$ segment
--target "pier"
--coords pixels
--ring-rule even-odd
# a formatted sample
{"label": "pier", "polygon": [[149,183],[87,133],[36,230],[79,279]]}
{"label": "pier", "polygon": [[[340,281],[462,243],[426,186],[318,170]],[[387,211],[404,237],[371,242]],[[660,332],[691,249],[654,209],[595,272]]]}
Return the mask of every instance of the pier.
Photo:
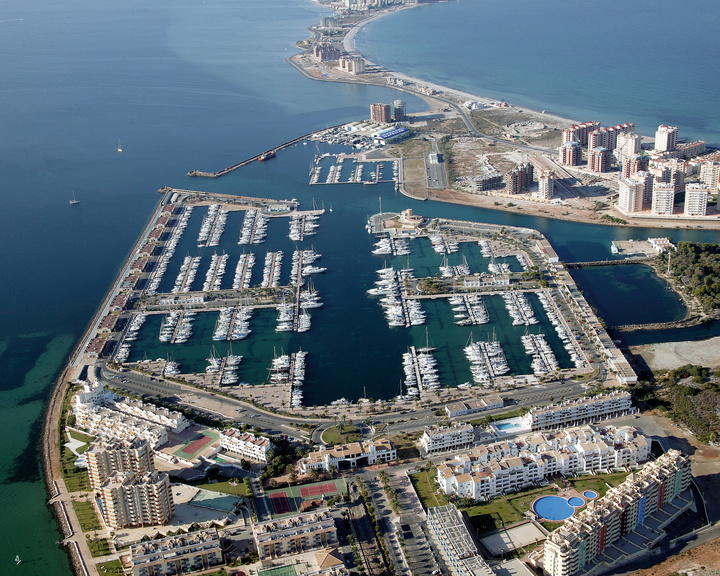
{"label": "pier", "polygon": [[582,262],[564,263],[565,266],[570,269],[577,269],[585,267],[608,266],[644,264],[649,264],[654,261],[654,257],[629,257],[629,258],[618,260],[610,260],[594,261]]}

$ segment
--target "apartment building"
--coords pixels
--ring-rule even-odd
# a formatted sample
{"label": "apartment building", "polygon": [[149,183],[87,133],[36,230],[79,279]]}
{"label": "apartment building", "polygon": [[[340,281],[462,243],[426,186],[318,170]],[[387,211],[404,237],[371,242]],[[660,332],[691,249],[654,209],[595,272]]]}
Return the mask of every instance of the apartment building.
{"label": "apartment building", "polygon": [[397,452],[391,441],[387,439],[377,439],[379,440],[364,441],[335,446],[313,452],[299,461],[298,466],[301,473],[306,474],[314,469],[327,472],[332,469],[339,470],[351,469],[379,463],[388,463],[397,460]]}
{"label": "apartment building", "polygon": [[631,397],[628,392],[617,391],[592,397],[583,397],[575,400],[571,400],[558,404],[553,404],[543,407],[532,408],[523,418],[527,426],[532,430],[538,430],[557,429],[568,426],[575,426],[627,414],[634,411],[631,404]]}
{"label": "apartment building", "polygon": [[220,446],[224,449],[239,455],[246,459],[266,463],[268,462],[268,455],[274,446],[268,438],[257,436],[248,432],[243,432],[234,428],[230,428],[222,431],[220,435]]}
{"label": "apartment building", "polygon": [[553,171],[549,170],[541,170],[538,179],[538,196],[544,200],[549,200],[553,197],[555,181],[555,175]]}
{"label": "apartment building", "polygon": [[699,183],[686,184],[685,191],[684,216],[704,217],[706,215],[709,195],[713,192],[706,184]]}
{"label": "apartment building", "polygon": [[224,564],[220,540],[217,529],[213,528],[185,534],[136,544],[130,547],[130,559],[132,576],[162,576],[180,574],[189,574],[195,572],[205,571]]}
{"label": "apartment building", "polygon": [[338,541],[337,532],[334,519],[328,510],[298,514],[280,519],[262,522],[258,522],[253,525],[253,536],[260,560],[304,552],[310,550],[337,545]]}
{"label": "apartment building", "polygon": [[582,160],[582,149],[580,143],[573,141],[569,141],[562,144],[559,149],[559,161],[562,165],[569,166],[579,166]]}
{"label": "apartment building", "polygon": [[562,130],[562,144],[569,142],[577,142],[581,147],[588,146],[588,138],[590,133],[600,128],[602,124],[598,121],[592,121],[574,125],[571,127]]}
{"label": "apartment building", "polygon": [[[692,500],[691,492],[683,494],[688,488],[691,480],[690,463],[688,458],[677,450],[671,450],[654,461],[647,463],[639,472],[631,474],[623,484],[608,491],[602,498],[588,503],[587,507],[570,518],[559,528],[550,534],[544,545],[543,566],[545,574],[549,576],[571,576],[581,571],[588,575],[607,570],[612,564],[611,558],[602,554],[608,547],[631,532],[637,531],[643,534],[640,539],[648,542],[648,548],[663,536],[661,529],[686,509]],[[664,513],[654,519],[652,531],[645,526],[660,509]]]}
{"label": "apartment building", "polygon": [[652,205],[651,210],[653,215],[662,216],[670,216],[673,214],[673,210],[675,194],[675,184],[671,182],[663,182],[656,179],[653,184]]}
{"label": "apartment building", "polygon": [[655,134],[655,143],[654,147],[656,151],[672,151],[677,147],[678,133],[678,126],[673,127],[665,125],[660,125]]}
{"label": "apartment building", "polygon": [[468,448],[474,443],[474,430],[472,424],[462,423],[454,423],[450,426],[426,427],[422,435],[419,440],[419,445],[422,453],[426,454],[433,454],[446,451]]}
{"label": "apartment building", "polygon": [[174,514],[174,504],[168,475],[157,471],[126,475],[118,472],[110,476],[97,491],[100,497],[102,513],[106,524],[113,529],[123,527],[162,525],[167,524]]}
{"label": "apartment building", "polygon": [[152,450],[149,442],[145,439],[137,438],[131,440],[105,441],[101,440],[93,443],[85,453],[91,485],[95,491],[110,477],[115,473],[130,474],[150,472],[155,469]]}

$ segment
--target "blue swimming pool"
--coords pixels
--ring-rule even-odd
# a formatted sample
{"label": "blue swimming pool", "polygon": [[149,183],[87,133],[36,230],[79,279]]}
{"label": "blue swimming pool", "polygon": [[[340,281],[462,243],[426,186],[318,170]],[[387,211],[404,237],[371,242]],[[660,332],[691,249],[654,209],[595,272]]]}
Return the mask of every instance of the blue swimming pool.
{"label": "blue swimming pool", "polygon": [[520,426],[519,424],[507,423],[499,423],[501,424],[496,424],[497,429],[502,431],[513,428],[519,428]]}
{"label": "blue swimming pool", "polygon": [[557,496],[544,496],[535,501],[532,506],[535,513],[545,519],[552,521],[563,521],[573,515],[575,508],[569,504],[567,499]]}
{"label": "blue swimming pool", "polygon": [[585,502],[582,498],[576,497],[572,497],[568,499],[568,504],[571,506],[575,507],[579,507],[584,506]]}
{"label": "blue swimming pool", "polygon": [[587,499],[593,499],[598,497],[598,493],[594,491],[590,490],[588,490],[583,492],[583,496]]}

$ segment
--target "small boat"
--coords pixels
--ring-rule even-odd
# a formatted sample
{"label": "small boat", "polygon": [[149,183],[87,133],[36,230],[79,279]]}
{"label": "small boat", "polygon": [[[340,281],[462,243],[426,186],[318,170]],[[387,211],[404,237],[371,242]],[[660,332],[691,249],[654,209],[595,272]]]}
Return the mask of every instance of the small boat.
{"label": "small boat", "polygon": [[123,152],[120,139],[119,141],[118,139],[117,151],[120,153],[122,153]]}
{"label": "small boat", "polygon": [[261,163],[262,162],[275,157],[277,155],[273,152],[268,152],[261,154],[258,159]]}
{"label": "small boat", "polygon": [[21,560],[19,556],[20,555],[16,555],[15,560],[14,558],[16,565],[17,565],[21,563]]}
{"label": "small boat", "polygon": [[80,203],[80,201],[76,199],[74,191],[73,192],[73,197],[69,202],[70,205],[76,205]]}

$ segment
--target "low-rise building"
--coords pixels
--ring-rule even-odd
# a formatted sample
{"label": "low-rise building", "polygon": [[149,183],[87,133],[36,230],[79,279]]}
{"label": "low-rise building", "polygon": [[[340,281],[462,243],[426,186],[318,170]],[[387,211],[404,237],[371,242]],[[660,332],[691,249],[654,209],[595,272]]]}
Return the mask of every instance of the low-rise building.
{"label": "low-rise building", "polygon": [[339,470],[351,469],[368,465],[391,462],[397,460],[397,452],[391,441],[387,439],[364,441],[335,446],[325,449],[321,449],[311,453],[306,457],[300,460],[298,464],[301,473],[308,474],[312,469],[328,472],[332,469]]}
{"label": "low-rise building", "polygon": [[337,530],[334,519],[328,510],[299,514],[280,519],[254,523],[253,528],[253,535],[260,560],[304,552],[310,550],[332,546],[338,544]]}
{"label": "low-rise building", "polygon": [[474,443],[474,429],[472,425],[467,423],[454,423],[449,426],[426,427],[422,435],[419,440],[421,451],[425,454],[433,454],[446,451],[468,448]]}
{"label": "low-rise building", "polygon": [[445,411],[449,418],[468,415],[484,411],[500,408],[504,407],[504,398],[496,394],[490,394],[478,399],[450,403],[445,406]]}
{"label": "low-rise building", "polygon": [[477,500],[485,500],[535,484],[546,478],[558,475],[568,476],[633,465],[647,460],[650,455],[650,446],[647,440],[632,427],[599,429],[587,425],[554,433],[535,433],[486,445],[482,445],[437,466],[437,480],[441,489],[446,495]]}
{"label": "low-rise building", "polygon": [[257,436],[248,432],[243,432],[234,428],[230,428],[222,431],[220,438],[220,447],[241,456],[244,458],[264,463],[268,463],[268,454],[275,447],[268,438]]}
{"label": "low-rise building", "polygon": [[633,412],[630,393],[622,391],[616,391],[605,394],[592,397],[583,397],[575,400],[571,400],[558,404],[551,404],[547,406],[532,408],[523,418],[528,427],[532,430],[539,430],[556,429],[568,426],[574,426],[628,414]]}
{"label": "low-rise building", "polygon": [[173,574],[186,574],[196,572],[205,571],[224,564],[220,540],[217,530],[213,528],[185,534],[136,544],[130,547],[130,562],[133,576],[163,576]]}

